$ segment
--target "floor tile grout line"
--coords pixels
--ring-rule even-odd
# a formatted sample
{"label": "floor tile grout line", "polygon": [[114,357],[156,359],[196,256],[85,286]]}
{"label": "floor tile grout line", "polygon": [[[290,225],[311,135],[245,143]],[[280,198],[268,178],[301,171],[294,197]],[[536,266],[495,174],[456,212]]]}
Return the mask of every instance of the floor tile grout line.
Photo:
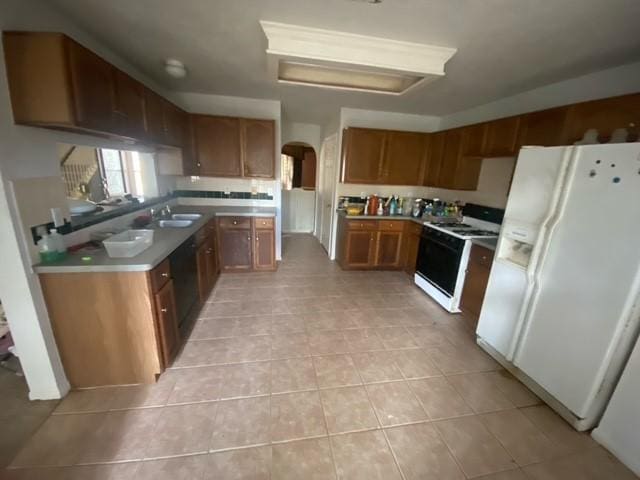
{"label": "floor tile grout line", "polygon": [[[370,394],[366,386],[363,386],[366,395],[369,402],[370,406],[373,411],[379,426],[382,431],[382,434],[386,444],[392,456],[395,465],[400,475],[403,480],[407,480],[404,473],[401,468],[399,462],[387,436],[385,432],[381,421],[377,411],[371,399]],[[363,381],[362,375],[356,365],[356,370],[362,381]]]}
{"label": "floor tile grout line", "polygon": [[312,366],[314,370],[314,382],[318,391],[318,396],[323,416],[324,421],[325,429],[327,433],[327,440],[335,477],[337,480],[339,477],[338,472],[338,468],[335,459],[335,455],[332,442],[329,436],[330,431],[329,430],[327,417],[322,396],[319,392],[319,382],[318,382],[316,365],[312,356],[311,358]]}

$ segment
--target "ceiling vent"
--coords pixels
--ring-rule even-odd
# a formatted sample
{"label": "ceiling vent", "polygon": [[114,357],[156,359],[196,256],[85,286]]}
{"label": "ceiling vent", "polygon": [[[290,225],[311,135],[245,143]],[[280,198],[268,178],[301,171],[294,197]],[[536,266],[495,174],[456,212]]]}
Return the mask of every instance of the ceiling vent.
{"label": "ceiling vent", "polygon": [[337,89],[399,95],[418,85],[444,76],[444,65],[456,53],[456,49],[373,37],[266,21],[260,22],[268,41],[267,53],[269,60],[269,69],[279,82]]}

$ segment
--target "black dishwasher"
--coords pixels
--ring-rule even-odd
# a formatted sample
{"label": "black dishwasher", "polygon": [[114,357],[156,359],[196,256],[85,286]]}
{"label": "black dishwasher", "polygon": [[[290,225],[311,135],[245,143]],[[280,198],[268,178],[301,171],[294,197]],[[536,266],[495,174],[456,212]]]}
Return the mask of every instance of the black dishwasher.
{"label": "black dishwasher", "polygon": [[194,236],[191,236],[170,254],[169,258],[171,271],[174,283],[174,289],[178,321],[179,327],[183,323],[192,307],[198,298],[198,281],[196,255],[196,241]]}

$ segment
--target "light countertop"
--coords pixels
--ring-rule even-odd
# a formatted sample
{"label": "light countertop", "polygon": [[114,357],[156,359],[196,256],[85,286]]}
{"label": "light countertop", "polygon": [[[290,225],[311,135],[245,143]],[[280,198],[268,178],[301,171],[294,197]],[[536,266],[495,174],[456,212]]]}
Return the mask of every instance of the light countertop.
{"label": "light countertop", "polygon": [[67,258],[58,262],[46,264],[39,263],[33,266],[33,270],[37,273],[76,273],[99,272],[135,272],[151,270],[165,259],[172,252],[186,240],[193,235],[211,219],[217,216],[249,216],[276,217],[276,209],[271,207],[183,206],[177,206],[172,209],[173,213],[201,213],[202,217],[186,228],[153,228],[154,232],[153,245],[133,258],[110,258],[103,247],[92,251],[82,250],[68,254]]}

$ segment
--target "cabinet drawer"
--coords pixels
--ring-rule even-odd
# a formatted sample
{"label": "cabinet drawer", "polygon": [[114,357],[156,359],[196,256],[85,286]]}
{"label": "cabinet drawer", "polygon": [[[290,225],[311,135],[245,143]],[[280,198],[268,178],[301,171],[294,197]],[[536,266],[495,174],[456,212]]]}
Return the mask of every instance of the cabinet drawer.
{"label": "cabinet drawer", "polygon": [[169,280],[171,276],[169,259],[168,258],[163,261],[156,267],[150,271],[150,277],[152,289],[153,293],[159,291]]}
{"label": "cabinet drawer", "polygon": [[350,230],[369,230],[373,231],[377,230],[377,221],[369,220],[351,220],[347,222],[347,228]]}
{"label": "cabinet drawer", "polygon": [[218,217],[218,224],[220,228],[246,229],[251,229],[251,217],[238,217],[227,216],[223,217]]}
{"label": "cabinet drawer", "polygon": [[274,219],[271,217],[256,217],[255,220],[255,228],[258,229],[273,229],[274,227]]}
{"label": "cabinet drawer", "polygon": [[404,231],[405,225],[405,221],[401,220],[379,220],[378,223],[378,229],[381,231],[393,231],[400,232]]}
{"label": "cabinet drawer", "polygon": [[420,235],[422,231],[423,225],[415,222],[413,221],[406,221],[406,232],[411,235]]}
{"label": "cabinet drawer", "polygon": [[470,254],[470,261],[486,267],[490,269],[493,261],[494,251],[476,244],[475,243],[472,247]]}

